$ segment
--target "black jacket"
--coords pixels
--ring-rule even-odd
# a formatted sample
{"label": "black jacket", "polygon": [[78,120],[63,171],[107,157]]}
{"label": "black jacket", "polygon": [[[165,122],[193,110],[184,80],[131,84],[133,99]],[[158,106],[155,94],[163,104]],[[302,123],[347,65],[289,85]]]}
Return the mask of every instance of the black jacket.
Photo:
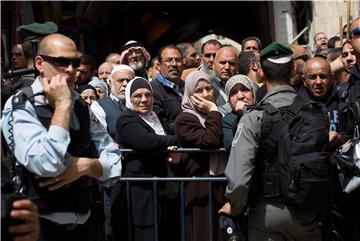
{"label": "black jacket", "polygon": [[357,109],[353,107],[355,101],[360,102],[360,70],[356,64],[351,70],[351,75],[348,82],[339,85],[338,90],[340,101],[339,107],[340,129],[343,133],[350,138],[354,135],[355,123],[360,121],[357,117],[358,113],[352,113],[346,110],[349,110],[348,106],[352,109]]}
{"label": "black jacket", "polygon": [[[165,177],[167,173],[166,158],[168,154],[162,153],[155,153],[164,150],[171,145],[178,145],[175,136],[169,135],[157,135],[153,129],[132,110],[126,109],[120,116],[117,122],[117,142],[124,148],[129,148],[141,152],[124,155],[123,166],[123,177],[150,177],[154,176],[161,177]],[[133,225],[150,226],[154,226],[153,191],[152,182],[130,182],[129,191],[129,200],[131,200],[131,205],[128,204],[126,198],[126,189],[124,184],[120,193],[112,208],[112,219],[114,230],[115,240],[127,240],[128,224],[127,212],[130,212],[131,221]],[[158,195],[164,192],[165,186],[164,182],[157,183]],[[159,213],[163,212],[162,196],[158,196],[158,205]],[[159,219],[163,219],[161,213]]]}
{"label": "black jacket", "polygon": [[[339,103],[339,98],[336,87],[332,85],[330,90],[330,94],[326,101],[323,102],[327,108],[328,110],[329,118],[330,122],[329,129],[331,131],[338,131],[339,119],[338,113]],[[311,98],[307,90],[303,85],[298,91],[298,95],[299,95],[303,97],[307,100],[311,100]]]}
{"label": "black jacket", "polygon": [[181,105],[182,99],[172,88],[165,86],[159,82],[160,81],[156,79],[150,82],[153,90],[154,102],[153,106],[154,111],[158,116],[163,125],[166,132],[170,134],[174,134],[175,126],[175,119],[178,114],[182,111]]}
{"label": "black jacket", "polygon": [[157,135],[153,129],[132,110],[126,109],[120,116],[117,122],[117,138],[116,142],[120,144],[124,148],[128,148],[143,152],[145,153],[132,153],[125,156],[123,171],[126,172],[122,175],[129,177],[134,176],[162,176],[166,175],[166,165],[165,160],[166,154],[154,154],[154,152],[164,151],[168,146],[177,145],[176,137],[173,135]]}

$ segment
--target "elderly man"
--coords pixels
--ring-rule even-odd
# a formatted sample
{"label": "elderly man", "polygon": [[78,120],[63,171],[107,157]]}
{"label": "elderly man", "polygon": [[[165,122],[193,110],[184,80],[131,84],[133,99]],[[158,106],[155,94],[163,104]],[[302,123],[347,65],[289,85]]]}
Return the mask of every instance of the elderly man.
{"label": "elderly man", "polygon": [[120,178],[121,170],[121,153],[109,135],[94,120],[90,118],[87,106],[81,98],[73,89],[76,69],[79,65],[77,50],[75,43],[69,38],[60,34],[52,34],[45,37],[40,41],[35,62],[40,75],[29,88],[25,88],[9,99],[5,105],[1,126],[6,141],[13,150],[16,158],[25,174],[22,178],[26,194],[33,197],[39,209],[41,230],[39,240],[52,241],[95,240],[95,231],[94,218],[91,211],[92,203],[92,197],[91,180],[98,180],[108,185],[114,183],[108,179]]}
{"label": "elderly man", "polygon": [[[238,74],[239,68],[238,56],[239,54],[238,50],[234,47],[230,45],[224,45],[217,51],[213,65],[213,69],[216,76],[212,79],[212,83],[214,88],[214,94],[215,102],[219,107],[224,106],[227,102],[228,97],[225,92],[225,85],[228,79],[234,75]],[[232,110],[229,105],[228,107],[221,111],[226,114]]]}
{"label": "elderly man", "polygon": [[256,37],[246,37],[242,42],[242,49],[244,52],[251,51],[259,54],[261,50],[262,46],[260,39]]}
{"label": "elderly man", "polygon": [[141,43],[137,41],[133,40],[129,41],[122,47],[121,52],[120,63],[123,64],[128,65],[135,71],[135,75],[138,76],[144,77],[144,78],[148,79],[146,68],[147,64],[150,60],[150,55],[145,48]]}
{"label": "elderly man", "polygon": [[180,50],[176,46],[172,45],[169,45],[164,47],[159,50],[158,58],[159,64],[159,73],[156,78],[150,82],[153,89],[154,95],[154,102],[153,107],[155,112],[164,126],[164,128],[168,134],[174,134],[175,123],[175,119],[178,114],[182,111],[181,105],[183,94],[184,81],[181,78],[182,70],[183,72],[182,61],[183,57]]}
{"label": "elderly man", "polygon": [[110,89],[110,96],[98,100],[91,105],[91,109],[93,113],[97,118],[100,124],[106,129],[113,139],[115,139],[116,133],[116,122],[120,114],[125,108],[125,89],[129,81],[135,77],[133,69],[126,65],[118,65],[113,68],[109,79]]}
{"label": "elderly man", "polygon": [[107,81],[111,73],[113,68],[113,64],[112,64],[108,62],[105,62],[101,64],[98,69],[98,78],[106,83],[107,83]]}
{"label": "elderly man", "polygon": [[[96,117],[102,127],[106,129],[110,136],[115,140],[117,131],[116,130],[116,124],[119,117],[122,112],[126,109],[125,104],[125,90],[127,85],[135,76],[133,69],[126,65],[116,65],[113,69],[110,76],[109,81],[111,91],[110,96],[98,100],[92,103],[91,108],[90,106],[92,112]],[[112,224],[111,220],[112,216],[111,207],[113,203],[110,201],[115,199],[118,194],[118,189],[120,182],[113,187],[104,189],[103,191],[104,199],[104,210],[105,220],[104,222],[105,236],[111,240],[113,236],[112,231]]]}

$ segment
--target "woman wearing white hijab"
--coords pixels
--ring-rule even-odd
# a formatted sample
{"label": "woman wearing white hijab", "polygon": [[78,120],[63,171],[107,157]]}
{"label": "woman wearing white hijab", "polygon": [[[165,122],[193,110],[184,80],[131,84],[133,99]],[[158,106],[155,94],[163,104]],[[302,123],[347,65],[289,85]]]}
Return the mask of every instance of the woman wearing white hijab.
{"label": "woman wearing white hijab", "polygon": [[[222,115],[214,102],[214,90],[211,84],[210,76],[204,72],[200,71],[194,71],[188,75],[185,81],[185,90],[182,105],[183,111],[177,116],[175,132],[179,142],[182,147],[189,147],[205,149],[216,149],[222,147],[223,134],[222,125]],[[208,226],[206,224],[210,218],[209,214],[208,191],[208,184],[205,182],[189,182],[186,187],[185,201],[187,224],[187,240],[192,241],[205,241],[210,240]],[[222,176],[225,168],[225,156],[220,153],[194,153],[189,155],[186,161],[185,176]],[[213,190],[212,195],[214,207],[213,214],[214,214],[213,227],[214,232],[213,237],[217,237],[218,225],[217,212],[225,202],[224,197],[224,193],[225,183],[213,183]]]}
{"label": "woman wearing white hijab", "polygon": [[[178,145],[175,135],[166,135],[161,123],[156,114],[152,111],[153,99],[153,95],[151,87],[147,80],[141,77],[136,77],[128,83],[125,91],[126,103],[127,108],[120,116],[117,122],[117,141],[121,147],[133,149],[142,153],[131,153],[124,156],[122,177],[165,177],[167,173],[167,169],[166,162],[168,158],[167,154],[157,152],[166,150],[170,146]],[[130,202],[127,204],[125,184],[119,196],[119,200],[113,206],[112,212],[113,222],[113,228],[115,240],[128,240],[128,219],[127,214],[130,214],[131,234],[133,241],[140,241],[153,240],[155,223],[153,217],[154,213],[153,206],[153,191],[151,182],[130,182]],[[162,223],[164,210],[164,197],[160,194],[166,187],[161,181],[158,185],[158,197],[159,219],[160,220],[159,231],[160,237],[164,232]],[[166,240],[163,236],[159,240]]]}

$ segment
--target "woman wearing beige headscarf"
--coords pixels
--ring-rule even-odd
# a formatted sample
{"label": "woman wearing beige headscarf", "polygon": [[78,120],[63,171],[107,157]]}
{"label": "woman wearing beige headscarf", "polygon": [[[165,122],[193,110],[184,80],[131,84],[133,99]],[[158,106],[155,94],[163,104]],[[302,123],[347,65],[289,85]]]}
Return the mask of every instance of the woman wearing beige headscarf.
{"label": "woman wearing beige headscarf", "polygon": [[[213,88],[210,81],[210,76],[204,72],[200,71],[194,71],[187,76],[185,83],[185,90],[182,105],[183,112],[180,113],[176,119],[176,125],[175,132],[179,142],[182,147],[189,147],[205,149],[216,149],[222,146],[222,140],[223,136],[222,127],[222,115],[214,102]],[[205,182],[191,182],[186,185],[185,204],[187,231],[187,240],[192,241],[209,241],[209,236],[208,223],[211,217],[209,216],[208,189],[208,184]],[[194,153],[188,155],[185,161],[185,176],[216,176],[223,175],[225,164],[225,155],[218,153]],[[218,226],[217,211],[225,202],[224,197],[224,191],[225,183],[213,183],[212,193],[213,203],[213,228],[214,232],[213,237],[217,237]]]}

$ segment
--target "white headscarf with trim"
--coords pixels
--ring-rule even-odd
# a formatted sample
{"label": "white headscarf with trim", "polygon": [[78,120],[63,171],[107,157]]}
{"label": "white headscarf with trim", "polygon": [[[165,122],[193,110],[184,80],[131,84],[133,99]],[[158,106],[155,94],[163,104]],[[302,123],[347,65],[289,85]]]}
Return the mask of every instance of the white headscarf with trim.
{"label": "white headscarf with trim", "polygon": [[133,92],[137,90],[138,89],[133,89],[131,88],[133,84],[141,80],[142,84],[146,84],[148,89],[152,92],[150,93],[153,94],[153,90],[152,90],[151,86],[147,80],[141,77],[136,77],[130,81],[127,85],[125,90],[126,106],[129,109],[137,113],[139,116],[141,118],[154,130],[157,135],[166,135],[166,133],[160,121],[155,112],[153,112],[153,106],[151,106],[151,110],[149,114],[145,115],[136,112],[132,104],[131,100],[131,96]]}

